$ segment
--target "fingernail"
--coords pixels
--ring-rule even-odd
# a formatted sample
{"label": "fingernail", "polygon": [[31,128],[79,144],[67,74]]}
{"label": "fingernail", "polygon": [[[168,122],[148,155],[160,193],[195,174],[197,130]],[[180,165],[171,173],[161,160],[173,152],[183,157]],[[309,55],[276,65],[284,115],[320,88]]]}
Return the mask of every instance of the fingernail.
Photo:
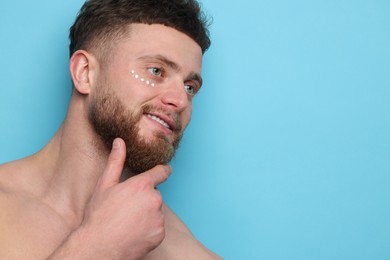
{"label": "fingernail", "polygon": [[119,140],[117,139],[115,139],[113,143],[113,149],[117,149],[120,148],[121,144]]}

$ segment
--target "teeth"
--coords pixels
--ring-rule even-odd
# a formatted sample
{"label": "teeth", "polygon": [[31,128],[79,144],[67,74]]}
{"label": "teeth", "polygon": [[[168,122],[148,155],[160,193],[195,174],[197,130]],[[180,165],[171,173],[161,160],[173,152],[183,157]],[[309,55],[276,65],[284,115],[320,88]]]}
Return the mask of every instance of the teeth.
{"label": "teeth", "polygon": [[148,117],[154,120],[159,123],[165,127],[169,129],[170,128],[168,124],[163,120],[160,118],[153,115],[147,114]]}

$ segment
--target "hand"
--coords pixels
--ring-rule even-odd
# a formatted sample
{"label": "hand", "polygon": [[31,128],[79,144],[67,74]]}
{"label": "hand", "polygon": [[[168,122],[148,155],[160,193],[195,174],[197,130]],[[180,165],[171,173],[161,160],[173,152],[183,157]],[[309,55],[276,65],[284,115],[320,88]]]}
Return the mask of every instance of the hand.
{"label": "hand", "polygon": [[122,172],[126,154],[125,144],[123,140],[118,138],[114,141],[112,150],[109,156],[108,162],[103,174],[97,184],[92,197],[86,210],[83,222],[81,226],[83,236],[93,244],[91,250],[98,250],[100,259],[137,259],[145,255],[156,247],[161,243],[165,236],[164,223],[164,217],[161,209],[163,203],[161,195],[155,187],[166,180],[171,172],[171,168],[166,165],[159,165],[146,172],[130,178],[123,182],[119,183],[120,176]]}

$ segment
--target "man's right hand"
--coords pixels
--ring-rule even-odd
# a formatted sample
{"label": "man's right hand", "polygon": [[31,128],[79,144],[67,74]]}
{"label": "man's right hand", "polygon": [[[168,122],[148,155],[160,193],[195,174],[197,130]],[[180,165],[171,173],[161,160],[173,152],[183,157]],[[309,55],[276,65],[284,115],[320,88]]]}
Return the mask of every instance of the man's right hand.
{"label": "man's right hand", "polygon": [[[118,259],[138,259],[157,247],[165,237],[164,223],[164,216],[161,209],[163,202],[161,195],[155,187],[166,180],[172,171],[169,165],[159,165],[146,172],[130,178],[123,182],[119,183],[126,155],[125,143],[122,139],[118,138],[114,140],[112,151],[109,156],[108,162],[103,174],[99,180],[89,203],[86,209],[83,221],[80,227],[74,231],[54,253],[49,259],[59,259],[70,256],[74,259]],[[75,249],[78,254],[74,257]]]}

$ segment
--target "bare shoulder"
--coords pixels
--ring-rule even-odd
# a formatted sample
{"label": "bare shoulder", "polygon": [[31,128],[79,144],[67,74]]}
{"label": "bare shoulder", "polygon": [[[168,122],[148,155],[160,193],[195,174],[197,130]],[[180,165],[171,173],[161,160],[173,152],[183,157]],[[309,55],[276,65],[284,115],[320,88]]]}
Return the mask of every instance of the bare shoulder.
{"label": "bare shoulder", "polygon": [[16,182],[17,181],[15,177],[17,176],[16,172],[20,171],[20,165],[17,160],[13,162],[2,164],[0,166],[0,206],[2,213],[7,208],[6,206],[9,202],[12,197],[12,195],[16,193],[15,187],[17,187]]}
{"label": "bare shoulder", "polygon": [[22,188],[23,183],[21,183],[19,179],[22,174],[21,174],[24,170],[26,163],[27,159],[23,159],[1,164],[0,167],[0,194],[3,196],[7,194],[15,193],[18,189]]}
{"label": "bare shoulder", "polygon": [[196,239],[188,228],[172,210],[168,206],[164,205],[163,210],[165,217],[166,232],[166,236],[162,244],[153,251],[147,255],[144,259],[148,260],[152,259],[171,260],[179,259],[198,260],[208,260],[217,259],[223,259],[211,251]]}
{"label": "bare shoulder", "polygon": [[3,221],[5,216],[5,212],[7,211],[11,192],[11,188],[9,184],[10,180],[9,175],[7,174],[10,170],[9,164],[4,164],[0,165],[0,216],[0,226]]}
{"label": "bare shoulder", "polygon": [[[49,218],[53,215],[45,206],[34,198],[26,187],[28,186],[28,181],[23,180],[23,176],[29,173],[24,164],[16,161],[9,163],[0,165],[0,253],[0,259],[43,259],[51,245],[57,243],[56,238],[58,234],[62,235],[61,230],[53,228],[55,221]],[[43,237],[48,237],[48,241],[42,242]]]}
{"label": "bare shoulder", "polygon": [[12,230],[13,223],[12,223],[15,216],[16,209],[15,202],[15,198],[13,190],[11,178],[10,176],[15,168],[15,163],[9,163],[0,165],[0,231],[0,258],[11,255],[12,248],[13,244],[9,244],[15,234],[14,230]]}
{"label": "bare shoulder", "polygon": [[35,193],[35,189],[40,186],[38,186],[42,178],[34,173],[38,172],[36,163],[34,161],[33,156],[29,156],[24,158],[6,163],[0,165],[0,199],[6,200],[8,201],[13,198],[18,198],[18,200],[25,198],[31,197]]}

